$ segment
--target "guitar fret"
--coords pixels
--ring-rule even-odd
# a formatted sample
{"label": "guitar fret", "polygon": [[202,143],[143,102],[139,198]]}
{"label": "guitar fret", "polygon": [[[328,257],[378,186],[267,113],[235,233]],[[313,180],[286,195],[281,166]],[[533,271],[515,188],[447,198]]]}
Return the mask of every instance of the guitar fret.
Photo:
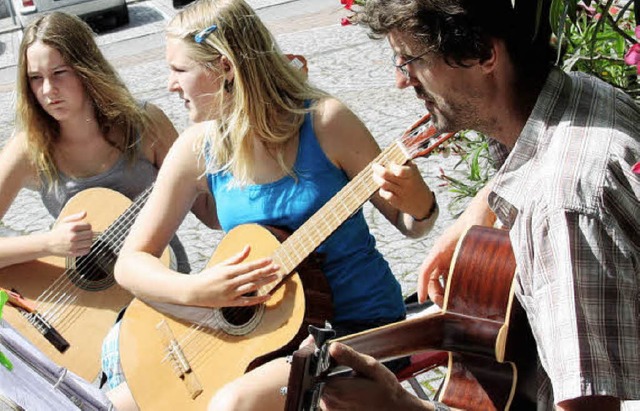
{"label": "guitar fret", "polygon": [[[309,255],[330,235],[347,219],[359,209],[375,192],[377,186],[373,180],[371,167],[369,164],[349,183],[344,187],[328,202],[323,205],[312,217],[279,246],[273,255],[274,260],[281,265],[282,274],[279,280],[287,275]],[[387,165],[391,162],[403,164],[407,159],[398,145],[392,145],[380,154],[374,161]],[[264,287],[265,292],[270,292],[280,282],[278,281]]]}

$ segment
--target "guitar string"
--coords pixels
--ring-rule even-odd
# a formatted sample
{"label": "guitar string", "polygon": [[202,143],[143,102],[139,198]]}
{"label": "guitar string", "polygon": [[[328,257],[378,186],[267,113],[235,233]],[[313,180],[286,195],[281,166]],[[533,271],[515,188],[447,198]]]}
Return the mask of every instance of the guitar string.
{"label": "guitar string", "polygon": [[[35,307],[50,307],[40,312],[41,316],[52,323],[56,321],[53,317],[73,299],[74,295],[64,295],[67,290],[84,291],[73,283],[82,277],[91,278],[97,271],[96,264],[101,265],[114,257],[108,245],[112,243],[119,250],[131,225],[150,194],[152,186],[150,186],[124,211],[122,215],[118,218],[95,240],[99,242],[98,248],[93,248],[74,268],[69,268],[48,287],[38,298],[39,302]],[[103,280],[99,281],[98,285],[103,286],[114,275],[111,271]],[[97,263],[91,264],[91,257]],[[115,238],[115,243],[111,240]],[[94,271],[89,270],[93,267]]]}
{"label": "guitar string", "polygon": [[[94,277],[99,271],[98,267],[108,267],[105,263],[112,263],[116,254],[112,252],[112,248],[119,250],[130,227],[149,194],[150,189],[146,189],[128,209],[95,240],[100,242],[97,248],[92,249],[88,255],[74,268],[67,270],[59,279],[67,277],[66,281],[60,281],[54,296],[58,296],[57,301],[50,302],[53,306],[44,313],[51,322],[63,322],[60,312],[67,309],[68,316],[79,310],[84,310],[85,307],[69,305],[83,292],[88,292],[77,285],[76,281]],[[105,277],[99,281],[94,281],[93,284],[102,287],[113,283],[113,272],[107,272]],[[64,294],[68,290],[76,291]],[[72,274],[65,276],[68,272]]]}
{"label": "guitar string", "polygon": [[[185,336],[180,344],[183,348],[185,351],[191,343],[190,340],[194,339],[193,335],[198,331],[203,328],[201,325],[195,325],[197,326],[192,326],[192,331]],[[419,130],[420,131],[412,133],[408,133],[405,135],[406,139],[404,140],[416,138],[415,137],[423,132],[423,130]],[[317,226],[317,224],[310,224],[309,226],[315,228],[317,232],[318,231]],[[370,172],[369,167],[367,167],[368,175],[362,177],[366,178],[370,177]],[[401,159],[402,163],[403,163],[407,160],[403,154]],[[282,249],[284,247],[279,247],[276,251],[276,253]],[[313,215],[315,216],[320,215],[323,213],[319,212],[315,214]],[[354,197],[355,196],[348,196],[345,198],[350,199]],[[370,197],[370,195],[367,195],[367,196],[362,202],[366,201],[366,198]],[[349,208],[345,206],[345,210],[349,212]],[[340,218],[339,217],[339,222],[344,221],[344,219]],[[320,221],[324,221],[326,224],[326,219],[320,219]],[[215,337],[215,333],[207,332],[207,334],[213,334]],[[357,180],[359,176],[355,176],[357,177],[353,179],[356,181]],[[300,232],[302,230],[297,230],[296,232]],[[307,225],[306,222],[303,226],[303,227]],[[381,154],[381,155],[386,153],[386,151]],[[195,358],[194,361],[197,361],[197,358]],[[356,204],[358,206],[362,204]],[[348,218],[349,216],[350,215],[345,216]],[[196,350],[196,356],[197,354],[197,350]],[[198,348],[196,347],[191,347],[194,348]],[[339,194],[338,196],[335,197],[339,197]],[[167,358],[166,356],[165,359]]]}
{"label": "guitar string", "polygon": [[[137,214],[140,208],[140,203],[133,203],[136,205],[128,208],[102,235],[97,237],[94,243],[99,242],[98,247],[94,248],[80,261],[76,260],[76,266],[68,269],[64,274],[70,274],[59,277],[59,280],[68,280],[57,283],[65,283],[64,287],[50,287],[48,292],[57,294],[66,291],[65,287],[70,285],[71,289],[80,289],[82,288],[74,285],[75,282],[83,278],[89,278],[94,277],[98,266],[104,266],[105,260],[113,259],[113,253],[109,252],[113,249],[109,245],[119,246],[118,242],[112,241],[112,238],[121,238],[123,233],[127,231],[128,227],[120,228],[120,223],[129,223],[136,217],[130,214]],[[93,282],[98,285],[102,286],[111,282],[108,274],[103,280]],[[93,272],[90,270],[94,268]]]}
{"label": "guitar string", "polygon": [[[80,312],[87,308],[73,304],[81,294],[89,291],[82,288],[82,282],[89,283],[100,272],[100,268],[106,267],[111,268],[116,256],[111,252],[113,246],[117,247],[121,246],[121,240],[127,234],[128,226],[122,229],[118,226],[111,225],[97,240],[101,243],[89,253],[80,263],[66,271],[60,279],[57,289],[51,289],[50,307],[42,314],[52,323],[59,323],[61,327],[70,320],[72,315],[78,316]],[[113,273],[102,269],[102,273],[107,275],[102,279],[92,283],[94,287],[103,287],[113,285]],[[117,221],[121,223],[131,223],[135,217],[132,213],[137,214],[140,208],[139,202],[136,206],[128,209],[129,213]],[[114,238],[119,239],[120,243],[112,240]]]}
{"label": "guitar string", "polygon": [[[78,276],[82,275],[84,270],[87,266],[92,267],[89,262],[91,258],[83,258],[75,268],[69,268],[53,284],[44,291],[38,299],[42,301],[52,301],[51,297],[48,295],[60,290],[60,286],[56,289],[55,284],[68,279],[72,280],[76,280]],[[118,223],[130,223],[132,220],[131,214],[134,214],[133,219],[141,207],[141,206],[139,201],[146,201],[146,197],[148,196],[148,192],[146,191],[139,196],[139,200],[135,202],[109,227],[105,231],[102,236],[98,236],[96,240],[111,239],[106,234],[114,231],[113,227],[118,227]],[[108,241],[101,241],[101,245],[96,248],[93,248],[86,257],[90,257],[97,253],[99,258],[101,253],[107,248]],[[110,236],[119,236],[118,230]],[[125,226],[125,232],[127,229]]]}
{"label": "guitar string", "polygon": [[[362,205],[375,191],[375,184],[372,180],[372,168],[368,166],[353,179],[353,184],[349,184],[334,197],[335,201],[353,200],[353,210],[347,213],[348,208],[343,210],[334,208],[331,200],[325,206],[333,213],[328,213],[329,217],[323,216],[322,208],[311,217],[303,226],[303,230],[297,229],[295,233],[302,233],[297,236],[303,237],[309,230],[305,227],[312,227],[316,221],[323,221],[330,226],[332,221],[334,227],[339,225]],[[189,353],[189,361],[199,364],[207,362],[201,358],[209,352],[217,350],[217,346],[224,342],[219,340],[217,344],[211,344],[207,338],[199,338],[203,329],[203,325],[193,325],[190,332],[180,341],[180,345],[185,353]],[[395,154],[393,148],[399,147],[395,145],[381,153],[374,161],[386,164],[394,159],[394,154],[404,163],[407,159],[400,149]],[[275,254],[282,250],[285,243],[293,241],[293,244],[302,244],[305,249],[298,255],[295,246],[290,248],[299,260],[301,255],[307,256],[311,252],[306,249],[311,247],[303,242],[297,242],[295,238],[291,240],[292,235],[276,250]],[[206,330],[203,335],[215,337],[225,331],[222,330]],[[230,317],[235,318],[240,314],[240,310],[231,307],[226,309],[230,312]],[[368,181],[369,187],[364,183]]]}

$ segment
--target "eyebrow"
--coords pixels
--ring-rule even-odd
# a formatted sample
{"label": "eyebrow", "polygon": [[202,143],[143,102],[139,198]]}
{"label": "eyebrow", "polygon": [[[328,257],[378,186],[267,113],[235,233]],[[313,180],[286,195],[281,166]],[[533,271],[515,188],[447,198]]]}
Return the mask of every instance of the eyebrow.
{"label": "eyebrow", "polygon": [[[67,64],[61,64],[57,66],[56,66],[51,69],[51,71],[55,71],[60,69],[63,68],[71,68],[71,66]],[[41,72],[39,71],[29,71],[28,69],[27,74],[30,75],[34,74],[38,74]]]}

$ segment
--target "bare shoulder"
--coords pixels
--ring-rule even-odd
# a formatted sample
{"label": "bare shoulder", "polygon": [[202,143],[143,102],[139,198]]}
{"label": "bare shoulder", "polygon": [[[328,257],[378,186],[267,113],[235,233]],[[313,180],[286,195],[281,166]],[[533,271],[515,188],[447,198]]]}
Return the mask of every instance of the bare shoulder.
{"label": "bare shoulder", "polygon": [[20,181],[25,185],[34,186],[37,181],[37,173],[30,154],[27,136],[25,132],[19,132],[10,137],[0,153],[0,178],[8,178]]}
{"label": "bare shoulder", "polygon": [[187,164],[190,167],[195,167],[204,171],[204,163],[203,149],[205,142],[205,135],[206,135],[209,123],[204,122],[202,123],[197,123],[190,126],[182,132],[174,144],[169,155],[169,156],[178,157],[176,161]]}
{"label": "bare shoulder", "polygon": [[171,179],[175,179],[184,183],[195,181],[199,191],[206,191],[207,187],[205,175],[206,170],[205,157],[203,153],[204,137],[207,130],[206,124],[198,123],[189,127],[184,131],[180,135],[167,154],[165,164],[160,172],[159,176],[168,174],[172,176]]}
{"label": "bare shoulder", "polygon": [[317,133],[338,131],[344,127],[352,126],[355,123],[361,123],[357,116],[343,103],[339,100],[332,97],[328,97],[317,102],[313,113],[314,121],[314,128]]}
{"label": "bare shoulder", "polygon": [[366,160],[377,154],[379,148],[368,129],[355,113],[340,101],[334,98],[326,98],[318,102],[313,113],[313,119],[314,130],[321,146],[330,160],[339,167],[348,171],[354,155],[361,156]]}
{"label": "bare shoulder", "polygon": [[2,156],[4,161],[19,163],[23,163],[26,165],[32,165],[27,136],[25,132],[17,132],[9,138],[2,150]]}
{"label": "bare shoulder", "polygon": [[142,147],[147,158],[156,166],[160,167],[168,151],[177,138],[178,134],[172,122],[160,108],[151,103],[147,103],[145,107],[149,120],[149,126],[142,137]]}

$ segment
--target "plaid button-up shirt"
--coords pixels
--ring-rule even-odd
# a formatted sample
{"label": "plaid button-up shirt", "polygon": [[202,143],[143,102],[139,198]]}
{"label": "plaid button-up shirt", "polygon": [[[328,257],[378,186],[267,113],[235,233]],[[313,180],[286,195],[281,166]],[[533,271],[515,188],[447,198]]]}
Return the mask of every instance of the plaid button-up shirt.
{"label": "plaid button-up shirt", "polygon": [[609,395],[624,399],[640,399],[640,176],[633,174],[632,167],[640,158],[640,108],[627,96],[595,78],[579,73],[566,74],[555,68],[550,74],[531,114],[515,146],[496,175],[489,203],[501,222],[509,228],[517,264],[516,295],[526,311],[537,343],[540,360],[552,384],[555,402],[588,395]]}

